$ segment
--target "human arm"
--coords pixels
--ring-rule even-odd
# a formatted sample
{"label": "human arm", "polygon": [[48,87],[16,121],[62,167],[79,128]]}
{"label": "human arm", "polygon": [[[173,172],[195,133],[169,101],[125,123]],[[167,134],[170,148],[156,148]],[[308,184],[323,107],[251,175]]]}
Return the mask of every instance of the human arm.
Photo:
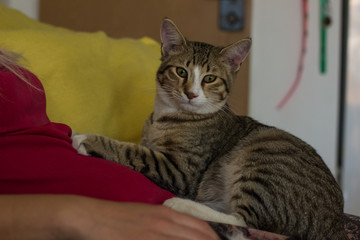
{"label": "human arm", "polygon": [[120,203],[72,195],[0,195],[0,235],[6,239],[35,239],[39,240],[44,239],[48,240],[55,239],[82,239],[91,240],[100,239],[104,240],[109,239],[155,239],[159,240],[164,239],[218,239],[216,235],[210,227],[204,222],[190,216],[176,212],[166,207],[157,205],[148,205],[136,203]]}

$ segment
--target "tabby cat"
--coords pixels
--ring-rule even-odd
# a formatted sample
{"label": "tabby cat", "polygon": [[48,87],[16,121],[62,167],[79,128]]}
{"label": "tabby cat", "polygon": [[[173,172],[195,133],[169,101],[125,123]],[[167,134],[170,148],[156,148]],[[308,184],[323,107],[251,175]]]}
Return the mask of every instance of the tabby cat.
{"label": "tabby cat", "polygon": [[98,156],[127,166],[141,173],[158,185],[185,199],[190,199],[223,213],[228,214],[240,224],[293,237],[297,239],[347,239],[343,225],[343,200],[342,193],[331,173],[321,158],[312,147],[296,137],[282,130],[261,124],[249,117],[235,115],[229,108],[226,103],[233,86],[235,76],[248,53],[251,45],[251,39],[244,39],[226,47],[216,47],[209,44],[186,40],[171,20],[164,19],[161,26],[162,56],[156,79],[157,91],[154,110],[146,122],[143,131],[143,137],[140,145],[126,142],[121,142],[98,135],[79,135],[74,138],[74,144],[80,153]]}

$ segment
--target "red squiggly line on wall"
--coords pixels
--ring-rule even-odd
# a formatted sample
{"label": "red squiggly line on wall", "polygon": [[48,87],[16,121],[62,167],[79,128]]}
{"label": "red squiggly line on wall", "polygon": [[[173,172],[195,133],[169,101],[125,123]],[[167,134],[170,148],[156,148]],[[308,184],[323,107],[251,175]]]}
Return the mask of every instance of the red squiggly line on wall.
{"label": "red squiggly line on wall", "polygon": [[277,109],[280,110],[286,105],[293,95],[297,89],[301,80],[303,71],[305,58],[307,41],[308,33],[308,0],[302,0],[302,35],[301,50],[300,55],[297,72],[296,75],[295,80],[286,94],[282,99],[277,106]]}

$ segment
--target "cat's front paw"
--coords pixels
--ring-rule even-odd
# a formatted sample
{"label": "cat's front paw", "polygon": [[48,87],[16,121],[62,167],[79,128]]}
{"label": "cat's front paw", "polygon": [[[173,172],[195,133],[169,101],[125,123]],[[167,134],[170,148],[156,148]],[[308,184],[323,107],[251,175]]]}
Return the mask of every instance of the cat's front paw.
{"label": "cat's front paw", "polygon": [[76,149],[78,153],[83,155],[90,156],[90,155],[87,151],[85,145],[82,143],[87,139],[87,135],[79,134],[73,134],[71,138],[72,138],[72,146]]}

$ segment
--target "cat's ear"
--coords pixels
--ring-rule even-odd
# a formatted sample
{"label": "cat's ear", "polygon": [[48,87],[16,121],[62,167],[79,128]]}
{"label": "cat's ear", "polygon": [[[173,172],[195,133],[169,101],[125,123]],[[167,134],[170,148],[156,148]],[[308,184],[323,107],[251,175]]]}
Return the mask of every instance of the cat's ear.
{"label": "cat's ear", "polygon": [[165,18],[162,23],[160,33],[162,47],[161,45],[162,55],[162,56],[166,56],[171,54],[172,53],[177,52],[182,50],[182,46],[186,44],[186,40],[177,27],[174,23],[174,22],[167,18]]}
{"label": "cat's ear", "polygon": [[235,72],[239,70],[242,63],[244,61],[248,54],[251,47],[252,42],[251,38],[245,38],[226,47],[221,50],[220,53],[223,62],[231,67],[231,71]]}

